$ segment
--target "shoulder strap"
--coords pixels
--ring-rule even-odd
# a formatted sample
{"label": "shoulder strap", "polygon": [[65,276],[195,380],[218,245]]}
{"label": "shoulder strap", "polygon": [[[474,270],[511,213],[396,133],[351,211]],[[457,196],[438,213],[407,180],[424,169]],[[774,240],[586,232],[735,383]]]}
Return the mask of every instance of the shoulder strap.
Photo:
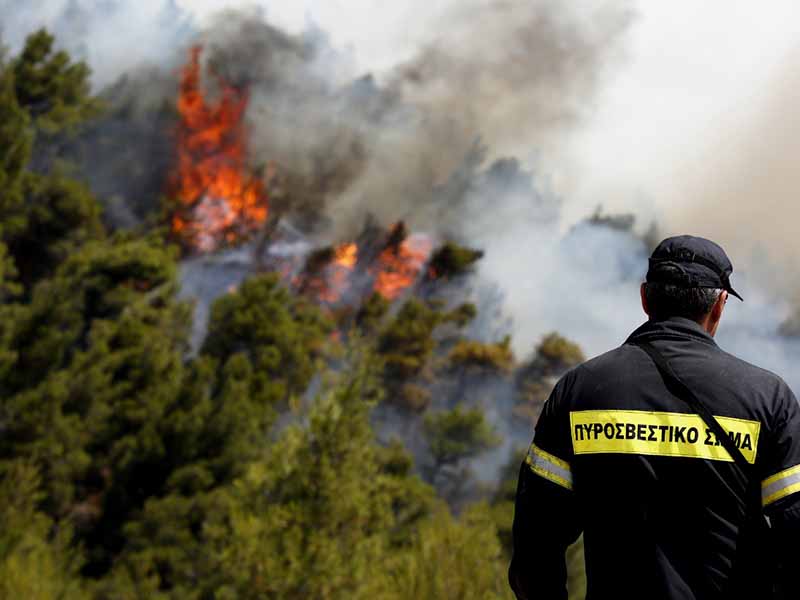
{"label": "shoulder strap", "polygon": [[749,492],[745,501],[745,508],[749,505],[754,527],[749,533],[752,539],[744,537],[745,526],[740,529],[740,536],[743,540],[740,551],[737,539],[737,563],[741,564],[742,568],[734,571],[737,575],[729,580],[729,593],[724,597],[771,598],[776,597],[772,588],[773,575],[772,568],[772,556],[768,554],[771,525],[769,519],[762,513],[761,486],[756,474],[754,465],[750,464],[707,407],[677,375],[663,356],[651,343],[643,341],[629,342],[639,347],[649,355],[660,373],[668,389],[692,408],[704,421],[733,459],[746,478]]}
{"label": "shoulder strap", "polygon": [[742,471],[748,475],[754,470],[754,466],[749,463],[742,453],[709,410],[683,381],[678,377],[662,354],[650,342],[640,341],[635,341],[630,343],[637,346],[648,354],[658,369],[668,388],[691,407],[703,420]]}

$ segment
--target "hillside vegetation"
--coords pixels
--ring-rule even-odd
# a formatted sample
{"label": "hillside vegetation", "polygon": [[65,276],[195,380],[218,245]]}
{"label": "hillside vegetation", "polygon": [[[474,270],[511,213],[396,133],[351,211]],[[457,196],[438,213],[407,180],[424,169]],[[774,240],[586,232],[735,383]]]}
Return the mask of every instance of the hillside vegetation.
{"label": "hillside vegetation", "polygon": [[[275,272],[256,275],[213,303],[205,339],[197,350],[191,350],[192,306],[178,298],[180,251],[171,245],[158,219],[134,230],[115,231],[104,219],[101,205],[58,152],[62,142],[105,109],[90,91],[87,66],[54,49],[53,37],[43,31],[31,35],[23,51],[0,61],[0,598],[37,600],[232,599],[510,599],[506,582],[514,488],[520,457],[515,455],[491,487],[472,474],[470,461],[503,441],[482,410],[503,389],[513,401],[516,427],[529,431],[555,377],[584,359],[579,347],[553,333],[524,362],[514,358],[509,338],[487,343],[468,338],[463,331],[477,313],[472,304],[446,305],[423,293],[392,302],[373,295],[348,314],[338,314],[287,288]],[[449,242],[436,254],[433,267],[453,278],[464,276],[481,253]],[[400,437],[387,436],[388,414],[422,440],[422,447],[409,448]]]}

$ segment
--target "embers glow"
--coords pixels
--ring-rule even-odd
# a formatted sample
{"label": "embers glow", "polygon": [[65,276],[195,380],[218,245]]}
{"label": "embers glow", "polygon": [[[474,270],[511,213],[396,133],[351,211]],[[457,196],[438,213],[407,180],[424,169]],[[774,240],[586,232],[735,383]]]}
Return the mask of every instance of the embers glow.
{"label": "embers glow", "polygon": [[177,172],[171,177],[170,194],[179,202],[171,221],[173,232],[185,243],[196,250],[207,251],[245,239],[257,230],[268,217],[268,204],[263,182],[247,174],[246,159],[246,139],[243,121],[248,99],[247,93],[219,81],[221,91],[219,100],[213,105],[206,100],[201,89],[200,47],[193,47],[189,62],[182,71],[177,106],[179,117]]}
{"label": "embers glow", "polygon": [[384,249],[371,269],[374,279],[374,290],[390,300],[394,300],[402,294],[404,290],[416,282],[419,275],[430,256],[432,248],[432,241],[426,236],[418,234],[412,234],[397,245],[391,245]]}

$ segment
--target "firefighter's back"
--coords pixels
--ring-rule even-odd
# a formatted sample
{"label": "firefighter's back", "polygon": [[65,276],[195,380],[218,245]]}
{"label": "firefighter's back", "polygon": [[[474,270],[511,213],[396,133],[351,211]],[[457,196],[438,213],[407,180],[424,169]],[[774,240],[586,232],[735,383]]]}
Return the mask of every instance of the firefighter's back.
{"label": "firefighter's back", "polygon": [[[722,248],[710,240],[685,235],[664,239],[651,254],[646,280],[640,288],[642,307],[648,318],[621,347],[577,367],[558,381],[542,411],[518,481],[513,530],[513,553],[508,582],[519,599],[567,600],[565,551],[584,533],[589,600],[625,599],[692,600],[772,599],[776,588],[787,598],[800,598],[796,574],[800,564],[800,405],[781,378],[723,352],[713,340],[729,297],[741,298],[730,283],[733,266]],[[766,534],[764,516],[771,518],[772,530]]]}
{"label": "firefighter's back", "polygon": [[[747,483],[705,423],[683,401],[670,393],[651,359],[638,346],[626,344],[585,364],[570,375],[570,388],[560,413],[569,424],[575,493],[584,521],[584,534],[590,598],[632,597],[643,598],[718,598],[725,591],[736,563],[738,533],[746,517]],[[658,324],[647,324],[631,336],[631,340],[646,340],[654,344],[730,433],[745,457],[758,463],[759,452],[769,452],[769,420],[786,389],[782,381],[776,376],[725,353],[695,324],[681,318]]]}

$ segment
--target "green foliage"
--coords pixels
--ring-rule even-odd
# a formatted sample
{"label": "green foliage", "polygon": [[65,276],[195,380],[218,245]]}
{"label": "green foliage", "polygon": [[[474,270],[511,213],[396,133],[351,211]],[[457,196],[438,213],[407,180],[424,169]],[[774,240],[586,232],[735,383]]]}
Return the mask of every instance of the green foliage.
{"label": "green foliage", "polygon": [[513,546],[512,529],[515,499],[520,467],[526,454],[526,449],[517,449],[506,464],[499,475],[499,484],[493,495],[491,506],[491,513],[506,560],[510,561]]}
{"label": "green foliage", "polygon": [[442,314],[418,299],[410,299],[402,307],[397,315],[381,334],[378,343],[378,351],[384,357],[387,375],[391,377],[404,378],[412,377],[420,373],[431,355],[435,347],[433,332],[442,321]]}
{"label": "green foliage", "polygon": [[277,403],[303,391],[319,367],[315,359],[321,355],[333,325],[318,309],[302,299],[294,297],[280,282],[276,274],[268,274],[246,280],[236,292],[218,299],[212,307],[207,337],[202,350],[203,354],[215,359],[223,368],[239,354],[250,364],[250,380],[249,393],[263,406],[273,406]]}
{"label": "green foliage", "polygon": [[567,587],[570,600],[583,600],[586,596],[586,580],[584,550],[583,535],[576,542],[567,549],[566,557],[567,565]]}
{"label": "green foliage", "polygon": [[[70,256],[58,269],[52,278],[43,281],[33,291],[30,305],[15,325],[13,343],[19,355],[14,372],[2,387],[4,392],[14,392],[41,382],[45,374],[65,367],[77,351],[87,347],[95,322],[110,322],[124,315],[129,317],[132,311],[159,306],[176,291],[176,269],[173,253],[166,250],[154,239],[129,240],[119,237],[107,242],[92,242]],[[166,332],[175,329],[175,324],[169,323]],[[177,326],[186,327],[184,318]]]}
{"label": "green foliage", "polygon": [[537,347],[533,364],[535,368],[546,374],[558,374],[583,362],[587,359],[578,345],[554,332],[545,336]]}
{"label": "green foliage", "polygon": [[426,388],[410,382],[401,385],[396,392],[396,402],[405,408],[412,412],[421,413],[427,409],[431,401],[431,392]]}
{"label": "green foliage", "polygon": [[484,343],[472,340],[463,340],[458,342],[448,355],[453,366],[471,369],[483,372],[489,372],[506,373],[511,371],[514,365],[514,356],[510,346],[511,342],[510,336],[506,336],[502,341],[491,344]]}
{"label": "green foliage", "polygon": [[0,443],[0,457],[29,456],[37,463],[44,477],[42,504],[51,516],[67,517],[75,526],[76,535],[87,543],[89,572],[103,571],[123,544],[121,525],[146,497],[159,489],[170,467],[162,436],[169,408],[179,393],[190,318],[188,307],[174,302],[175,268],[170,253],[156,245],[155,240],[118,240],[93,242],[71,255],[56,271],[53,277],[40,282],[15,325],[11,346],[17,357],[9,375],[2,381],[6,398],[4,407],[9,423]]}
{"label": "green foliage", "polygon": [[380,472],[385,476],[384,483],[391,498],[394,521],[392,528],[387,532],[390,545],[394,548],[407,547],[421,520],[431,514],[438,502],[435,496],[433,489],[416,476],[413,459],[400,441],[395,439],[386,446],[377,448],[377,457]]}
{"label": "green foliage", "polygon": [[429,263],[429,267],[435,277],[452,277],[464,274],[469,271],[474,264],[483,257],[483,251],[457,245],[453,242],[447,242],[434,252]]}
{"label": "green foliage", "polygon": [[24,196],[22,182],[25,169],[30,159],[34,137],[30,127],[30,116],[17,102],[13,77],[10,70],[0,65],[0,235],[16,231],[21,225],[19,216],[14,216],[22,204]]}
{"label": "green foliage", "polygon": [[32,117],[38,128],[47,133],[55,133],[65,128],[69,129],[98,113],[100,108],[99,102],[91,96],[88,66],[82,62],[72,63],[67,52],[54,50],[55,39],[46,30],[40,30],[28,36],[25,46],[18,58],[12,62],[16,96],[19,103]]}
{"label": "green foliage", "polygon": [[448,313],[446,313],[444,321],[453,323],[458,327],[464,327],[477,316],[477,307],[471,303],[464,303]]}
{"label": "green foliage", "polygon": [[490,426],[486,421],[483,412],[478,408],[466,409],[459,406],[451,410],[427,415],[424,422],[424,427],[430,448],[437,465],[450,464],[455,463],[462,459],[474,456],[485,450],[497,445],[500,441]]}
{"label": "green foliage", "polygon": [[104,232],[100,217],[100,207],[85,186],[71,179],[62,168],[51,175],[43,176],[29,174],[24,179],[25,204],[14,217],[19,224],[15,231],[5,238],[8,245],[20,279],[27,288],[31,288],[35,283],[52,272],[70,253],[88,241],[103,238]]}
{"label": "green foliage", "polygon": [[0,465],[0,598],[6,599],[47,600],[81,600],[89,598],[78,576],[77,570],[80,566],[80,554],[69,548],[70,531],[66,528],[60,528],[53,534],[53,523],[47,516],[37,511],[36,506],[41,498],[39,476],[35,468],[24,462],[17,460]]}
{"label": "green foliage", "polygon": [[[444,310],[439,302],[423,302],[413,297],[405,303],[394,317],[377,333],[376,352],[384,366],[383,374],[387,392],[387,400],[413,413],[423,412],[428,406],[431,398],[429,390],[420,383],[432,376],[431,361],[440,344],[436,336],[439,328],[448,325],[456,328],[463,327],[475,315],[475,307],[470,304],[464,304],[450,311]],[[365,322],[373,329],[377,328],[378,316],[389,308],[387,302],[378,296],[374,301],[371,297],[363,309]]]}
{"label": "green foliage", "polygon": [[356,324],[364,334],[374,334],[379,330],[381,323],[389,311],[391,302],[376,292],[372,294],[363,302],[356,315]]}
{"label": "green foliage", "polygon": [[514,597],[507,585],[507,564],[502,557],[502,553],[487,506],[478,505],[470,508],[456,521],[445,508],[441,507],[425,520],[414,535],[410,550],[402,559],[395,575],[396,597],[400,599],[412,598],[426,600],[469,600],[510,599]]}
{"label": "green foliage", "polygon": [[474,306],[467,304],[448,312],[441,310],[438,306],[413,298],[405,303],[395,317],[381,333],[378,339],[378,351],[385,361],[388,378],[406,379],[420,374],[430,358],[437,345],[433,335],[437,327],[449,322],[463,327],[474,315]]}
{"label": "green foliage", "polygon": [[407,486],[401,485],[406,473],[397,476],[381,459],[383,454],[375,444],[368,418],[369,409],[376,396],[374,376],[368,363],[355,365],[336,389],[320,398],[311,411],[308,427],[291,426],[267,449],[263,459],[254,463],[228,493],[219,498],[219,507],[205,529],[213,554],[217,558],[220,583],[218,598],[365,598],[386,597],[391,590],[386,574],[375,565],[387,565],[389,548],[387,533],[397,525],[396,509],[399,503],[408,503]]}
{"label": "green foliage", "polygon": [[[10,371],[13,367],[17,360],[17,353],[13,346],[12,342],[16,320],[23,309],[17,305],[0,303],[0,382],[7,380]],[[4,403],[0,402],[0,432],[2,432],[4,421],[10,419]],[[1,257],[2,246],[0,246],[0,255]]]}

